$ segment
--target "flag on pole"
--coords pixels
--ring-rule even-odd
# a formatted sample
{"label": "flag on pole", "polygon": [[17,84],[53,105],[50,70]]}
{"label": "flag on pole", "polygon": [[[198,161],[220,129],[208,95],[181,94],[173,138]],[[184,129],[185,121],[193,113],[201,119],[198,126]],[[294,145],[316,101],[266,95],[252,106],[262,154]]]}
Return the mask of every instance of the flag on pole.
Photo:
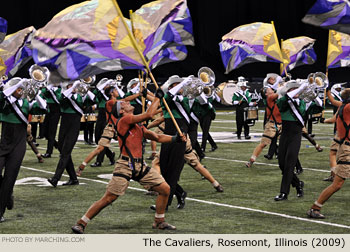
{"label": "flag on pole", "polygon": [[350,35],[332,30],[329,30],[328,50],[327,57],[327,67],[330,68],[345,67],[349,67],[350,65]]}
{"label": "flag on pole", "polygon": [[31,41],[35,30],[34,26],[30,26],[13,34],[7,35],[4,40],[0,45],[0,71],[1,75],[5,74],[10,78],[15,75],[16,72],[29,61],[32,57]]}
{"label": "flag on pole", "polygon": [[255,62],[282,62],[282,56],[276,32],[273,24],[257,22],[240,26],[234,29],[229,33],[223,36],[222,40],[219,44],[220,48],[221,57],[227,73],[244,65]]}
{"label": "flag on pole", "polygon": [[322,28],[335,30],[344,33],[350,34],[350,0],[317,0],[316,2],[308,12],[302,20],[304,23],[320,27]]}
{"label": "flag on pole", "polygon": [[305,36],[301,36],[282,41],[281,45],[281,49],[283,60],[283,68],[281,71],[282,75],[285,74],[285,70],[288,72],[296,67],[307,64],[312,64],[316,61],[317,57],[315,52],[313,46],[316,40]]}
{"label": "flag on pole", "polygon": [[0,44],[3,41],[6,35],[7,31],[7,20],[1,17],[0,18]]}
{"label": "flag on pole", "polygon": [[36,64],[49,66],[50,70],[56,69],[60,76],[65,79],[78,79],[108,71],[116,71],[126,69],[142,69],[144,66],[134,47],[126,29],[122,22],[122,18],[118,13],[113,0],[92,0],[73,5],[63,10],[54,16],[50,22],[36,32],[32,42],[33,48],[33,58]]}
{"label": "flag on pole", "polygon": [[134,35],[143,53],[151,68],[170,62],[184,60],[187,55],[186,45],[194,45],[192,21],[186,0],[157,0],[144,5],[133,13],[131,15],[131,21],[133,28]]}

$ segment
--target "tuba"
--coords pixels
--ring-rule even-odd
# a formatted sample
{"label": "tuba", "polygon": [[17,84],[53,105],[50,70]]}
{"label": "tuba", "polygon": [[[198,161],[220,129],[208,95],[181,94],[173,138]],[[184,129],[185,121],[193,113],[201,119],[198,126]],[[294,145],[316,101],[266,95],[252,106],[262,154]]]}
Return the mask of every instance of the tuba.
{"label": "tuba", "polygon": [[317,73],[313,73],[309,74],[307,80],[308,84],[306,88],[300,93],[299,98],[304,100],[306,102],[310,102],[315,99],[319,95],[320,91],[322,91],[328,87],[329,83],[327,76],[324,73],[320,72],[315,72]]}
{"label": "tuba", "polygon": [[93,76],[89,76],[85,78],[81,79],[80,78],[80,83],[77,85],[76,90],[81,96],[85,96],[89,90],[90,86],[91,85],[96,81],[96,77],[94,74]]}

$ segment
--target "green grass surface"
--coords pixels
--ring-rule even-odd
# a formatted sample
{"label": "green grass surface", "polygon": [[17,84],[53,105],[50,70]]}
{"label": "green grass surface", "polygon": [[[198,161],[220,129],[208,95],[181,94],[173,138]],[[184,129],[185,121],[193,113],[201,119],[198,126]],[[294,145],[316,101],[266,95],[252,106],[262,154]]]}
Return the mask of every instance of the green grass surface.
{"label": "green grass surface", "polygon": [[[258,142],[218,143],[218,151],[206,153],[207,157],[202,162],[223,186],[225,191],[218,194],[209,182],[205,180],[189,166],[186,164],[181,175],[180,184],[188,193],[185,209],[176,210],[176,199],[166,214],[167,221],[177,226],[177,231],[165,231],[165,233],[188,234],[284,234],[295,234],[350,233],[350,214],[348,210],[350,206],[350,188],[348,183],[327,202],[322,211],[327,217],[322,223],[308,222],[306,211],[316,199],[320,193],[329,183],[321,180],[329,175],[329,149],[334,125],[314,124],[315,139],[325,150],[319,154],[305,138],[301,143],[300,158],[304,171],[299,177],[305,182],[305,197],[296,198],[296,191],[292,187],[288,200],[283,202],[276,202],[272,199],[279,193],[281,173],[277,165],[277,160],[267,160],[262,156],[267,153],[267,147],[251,168],[246,168],[244,163],[248,160]],[[79,186],[63,187],[40,186],[41,182],[16,185],[14,190],[15,202],[14,209],[5,213],[6,221],[0,224],[0,234],[24,234],[28,233],[41,234],[71,233],[70,227],[83,215],[90,205],[104,194],[108,179],[98,178],[99,174],[111,174],[113,167],[108,165],[108,159],[105,159],[104,166],[97,168],[87,167],[81,177]],[[155,202],[155,196],[147,196],[140,185],[132,181],[126,194],[105,209],[94,219],[90,222],[86,230],[86,234],[164,233],[164,231],[152,230],[154,212],[148,208]],[[55,149],[51,159],[45,159],[45,163],[39,164],[33,152],[28,148],[17,180],[33,177],[44,180],[50,177],[55,170],[58,160],[58,151]],[[211,132],[234,132],[236,128],[233,113],[220,112],[212,123]],[[93,148],[79,141],[73,152],[73,160],[76,167]],[[251,129],[252,133],[262,133],[262,122],[263,114],[259,113],[261,119]],[[46,140],[38,140],[39,145],[41,153],[45,151]],[[145,157],[150,155],[150,146],[148,142]],[[114,143],[114,149],[118,155],[119,151]],[[67,181],[66,175],[61,181]],[[325,117],[331,116],[329,111]],[[211,149],[208,143],[207,150]]]}

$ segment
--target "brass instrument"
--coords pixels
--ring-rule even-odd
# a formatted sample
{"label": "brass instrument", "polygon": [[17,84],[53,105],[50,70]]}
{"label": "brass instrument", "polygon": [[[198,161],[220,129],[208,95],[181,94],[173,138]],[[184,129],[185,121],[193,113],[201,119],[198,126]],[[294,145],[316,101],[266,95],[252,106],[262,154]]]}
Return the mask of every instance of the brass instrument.
{"label": "brass instrument", "polygon": [[198,77],[191,76],[187,77],[190,78],[190,82],[186,85],[184,85],[183,95],[191,99],[195,98],[199,96],[200,96],[203,92],[206,97],[207,98],[211,97],[214,94],[215,90],[214,84],[215,82],[215,75],[213,71],[209,68],[207,67],[204,67],[200,68],[197,74]]}
{"label": "brass instrument", "polygon": [[324,73],[320,72],[315,72],[317,73],[313,73],[309,74],[307,79],[308,83],[307,87],[299,94],[299,98],[304,100],[306,102],[310,102],[315,99],[319,95],[320,91],[322,91],[328,87],[329,83],[327,76]]}
{"label": "brass instrument", "polygon": [[198,74],[199,78],[200,78],[204,85],[203,90],[204,95],[208,98],[213,96],[215,91],[214,82],[215,84],[215,75],[213,71],[209,68],[207,67],[203,67],[199,69]]}
{"label": "brass instrument", "polygon": [[120,74],[117,74],[115,78],[115,82],[118,87],[119,87],[123,86],[121,84],[121,82],[123,78],[124,77]]}
{"label": "brass instrument", "polygon": [[38,93],[41,88],[46,87],[50,76],[50,72],[47,67],[43,67],[35,64],[30,67],[29,72],[31,79],[27,79],[29,80],[24,83],[24,88],[23,92],[22,97],[26,98],[29,100],[33,100]]}
{"label": "brass instrument", "polygon": [[76,92],[80,94],[81,96],[85,96],[89,90],[90,86],[91,85],[96,81],[96,77],[94,74],[93,76],[85,77],[87,78],[80,79],[80,83],[78,84],[76,88]]}

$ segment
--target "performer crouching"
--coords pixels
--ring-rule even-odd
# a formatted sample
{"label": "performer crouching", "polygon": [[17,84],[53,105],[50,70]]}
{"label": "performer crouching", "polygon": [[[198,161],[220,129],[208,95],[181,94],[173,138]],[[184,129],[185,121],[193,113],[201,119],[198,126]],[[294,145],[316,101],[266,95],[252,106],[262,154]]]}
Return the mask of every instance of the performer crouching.
{"label": "performer crouching", "polygon": [[[104,208],[112,203],[120,196],[123,196],[129,184],[130,179],[137,181],[147,189],[150,188],[159,193],[156,200],[156,210],[154,222],[151,228],[174,230],[176,227],[165,222],[165,210],[168,200],[170,190],[169,186],[161,175],[154,169],[144,165],[142,153],[142,145],[143,137],[162,143],[180,141],[186,141],[185,137],[181,138],[178,136],[158,135],[142,126],[141,127],[138,123],[151,119],[155,114],[159,105],[159,99],[154,99],[151,105],[146,112],[138,115],[133,115],[134,107],[128,102],[118,101],[114,107],[114,116],[120,118],[117,122],[118,141],[121,155],[117,162],[114,170],[112,179],[110,180],[105,193],[103,197],[92,205],[81,219],[72,227],[72,232],[82,234],[88,222],[93,218]],[[156,95],[157,98],[162,98],[164,94],[161,90],[157,90]]]}

